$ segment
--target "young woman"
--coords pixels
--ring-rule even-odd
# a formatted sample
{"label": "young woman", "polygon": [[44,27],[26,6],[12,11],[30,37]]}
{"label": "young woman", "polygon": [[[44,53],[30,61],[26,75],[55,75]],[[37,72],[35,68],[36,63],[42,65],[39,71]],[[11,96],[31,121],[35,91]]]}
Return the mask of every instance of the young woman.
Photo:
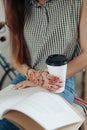
{"label": "young woman", "polygon": [[[74,81],[72,76],[83,69],[83,68],[87,67],[87,35],[86,37],[87,31],[87,4],[86,0],[60,0],[62,1],[56,0],[3,0],[5,9],[7,26],[9,27],[10,35],[10,41],[12,57],[12,64],[17,71],[20,73],[12,83],[15,84],[15,89],[36,86],[38,85],[52,92],[56,91],[58,88],[62,86],[62,83],[61,83],[59,78],[49,74],[46,69],[46,65],[45,62],[48,55],[55,54],[65,54],[68,59],[67,73],[66,78],[67,78],[64,92],[60,93],[60,95],[64,97],[68,102],[72,103],[74,99],[75,89]],[[8,125],[8,130],[12,130],[13,127],[15,127],[14,130],[18,129],[17,127],[13,125],[8,121],[5,119],[0,121],[0,130],[6,130],[6,129]]]}

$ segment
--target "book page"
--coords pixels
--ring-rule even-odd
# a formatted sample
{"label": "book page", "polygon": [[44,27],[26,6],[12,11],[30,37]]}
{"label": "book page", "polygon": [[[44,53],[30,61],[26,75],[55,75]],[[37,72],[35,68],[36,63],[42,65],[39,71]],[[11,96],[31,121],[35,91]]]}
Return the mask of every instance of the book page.
{"label": "book page", "polygon": [[26,89],[22,89],[14,90],[13,87],[15,85],[10,85],[4,89],[0,91],[0,119],[4,110],[5,112],[5,110],[10,108],[12,106],[16,105],[18,102],[18,104],[28,96],[33,94],[39,91],[43,91],[42,88],[38,87],[37,88],[33,87],[31,89],[31,87]]}
{"label": "book page", "polygon": [[[38,87],[34,87],[36,88],[26,89],[29,94],[24,94],[24,92],[21,93],[23,98],[22,97],[22,101],[20,97],[21,96],[20,93],[18,97],[18,95],[16,95],[19,101],[15,103],[17,104],[13,106],[11,105],[8,109],[7,107],[7,112],[10,108],[10,110],[15,110],[20,111],[24,113],[33,119],[37,122],[44,128],[47,130],[52,130],[58,128],[59,128],[66,125],[75,123],[81,121],[81,119],[73,110],[69,105],[69,104],[65,102],[65,100],[58,95],[51,93],[47,91],[43,91],[43,89],[40,89],[40,91],[37,91],[35,90],[36,92],[32,94],[32,91],[30,95],[30,92],[32,90],[36,89],[38,90]],[[15,100],[16,96],[15,98],[11,101],[16,101]],[[27,95],[23,97],[23,94],[25,95]]]}

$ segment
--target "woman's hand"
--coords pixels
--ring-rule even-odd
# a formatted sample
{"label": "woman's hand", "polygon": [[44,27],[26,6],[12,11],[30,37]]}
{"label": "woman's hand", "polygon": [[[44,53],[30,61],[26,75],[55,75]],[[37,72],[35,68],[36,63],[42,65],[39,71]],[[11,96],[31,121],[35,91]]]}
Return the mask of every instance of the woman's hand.
{"label": "woman's hand", "polygon": [[21,89],[29,87],[30,87],[34,86],[32,87],[38,86],[30,81],[26,80],[24,81],[23,81],[17,84],[12,88],[17,89]]}
{"label": "woman's hand", "polygon": [[62,82],[59,77],[55,76],[54,76],[50,74],[45,70],[41,70],[37,71],[37,70],[32,69],[30,70],[29,70],[27,79],[28,77],[28,80],[24,81],[23,81],[19,83],[13,88],[18,89],[29,87],[36,86],[40,86],[52,92],[54,92],[60,88],[61,86],[62,88]]}
{"label": "woman's hand", "polygon": [[62,87],[62,82],[59,77],[55,76],[54,76],[50,74],[45,70],[41,70],[37,71],[33,69],[31,69],[30,71],[29,69],[28,76],[28,80],[32,82],[32,83],[37,85],[38,87],[38,85],[50,91],[54,91],[53,92],[57,90],[61,87]]}

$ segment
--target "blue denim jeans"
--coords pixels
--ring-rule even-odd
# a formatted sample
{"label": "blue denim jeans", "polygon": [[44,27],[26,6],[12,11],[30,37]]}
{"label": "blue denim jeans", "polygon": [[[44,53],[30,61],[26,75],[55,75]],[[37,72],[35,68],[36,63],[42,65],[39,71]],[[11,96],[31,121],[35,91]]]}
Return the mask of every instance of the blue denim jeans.
{"label": "blue denim jeans", "polygon": [[[65,91],[59,94],[66,99],[69,103],[72,103],[74,99],[75,91],[75,87],[74,80],[71,76],[70,78],[66,80],[65,89]],[[9,121],[7,119],[4,119],[0,120],[0,130],[21,130]],[[10,83],[12,84],[16,84],[22,81],[26,80],[26,77],[22,76],[23,75],[18,74],[16,78]]]}
{"label": "blue denim jeans", "polygon": [[21,130],[13,124],[11,122],[4,118],[5,119],[0,120],[0,130]]}

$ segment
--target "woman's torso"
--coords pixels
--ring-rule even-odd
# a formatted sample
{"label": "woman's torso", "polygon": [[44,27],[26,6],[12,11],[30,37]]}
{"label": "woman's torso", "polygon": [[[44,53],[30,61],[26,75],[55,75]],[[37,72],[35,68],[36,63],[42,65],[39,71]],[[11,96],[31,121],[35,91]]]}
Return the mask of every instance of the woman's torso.
{"label": "woman's torso", "polygon": [[49,54],[65,54],[70,62],[70,60],[71,60],[74,55],[76,46],[78,45],[79,38],[78,31],[79,24],[80,10],[82,2],[82,0],[47,0],[46,4],[45,5],[41,7],[38,3],[33,0],[26,0],[26,19],[24,31],[26,41],[29,49],[30,55],[29,65],[34,68],[37,69],[45,69],[46,67],[45,61]]}

